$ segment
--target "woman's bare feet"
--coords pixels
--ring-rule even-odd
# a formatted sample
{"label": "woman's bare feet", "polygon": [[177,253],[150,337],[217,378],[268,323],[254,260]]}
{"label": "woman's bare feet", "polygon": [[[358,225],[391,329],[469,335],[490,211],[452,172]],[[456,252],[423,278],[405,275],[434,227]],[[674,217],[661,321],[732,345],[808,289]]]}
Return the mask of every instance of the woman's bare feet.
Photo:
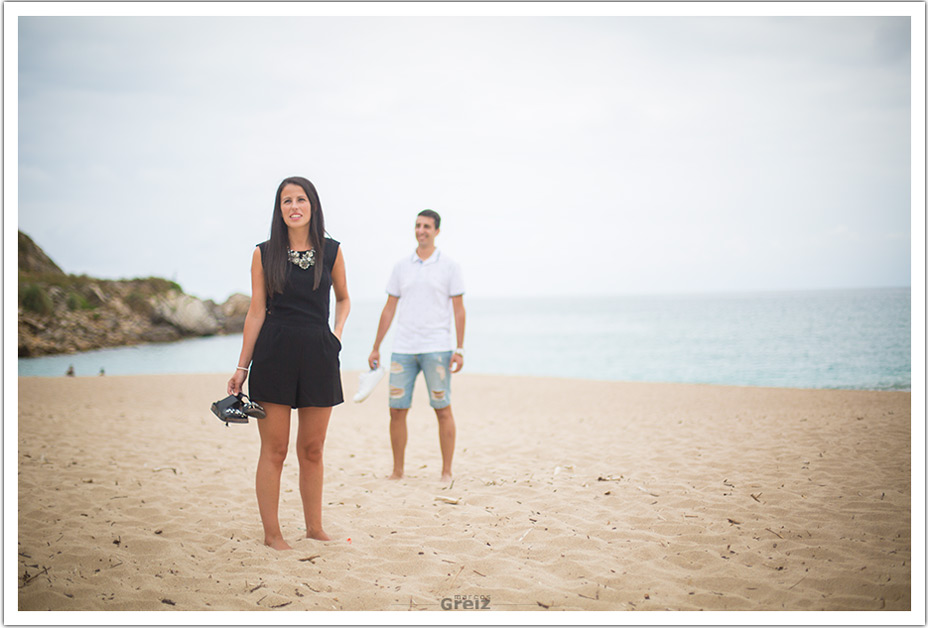
{"label": "woman's bare feet", "polygon": [[402,472],[398,472],[394,471],[387,479],[394,480],[404,479],[404,475]]}
{"label": "woman's bare feet", "polygon": [[265,545],[273,549],[278,550],[289,550],[293,548],[281,537],[276,537],[272,539],[266,538],[265,541]]}
{"label": "woman's bare feet", "polygon": [[311,530],[307,531],[306,538],[323,541],[327,541],[332,540],[323,530],[319,529],[317,530]]}
{"label": "woman's bare feet", "polygon": [[446,472],[442,474],[441,478],[441,482],[452,482],[453,478],[451,473],[450,472]]}

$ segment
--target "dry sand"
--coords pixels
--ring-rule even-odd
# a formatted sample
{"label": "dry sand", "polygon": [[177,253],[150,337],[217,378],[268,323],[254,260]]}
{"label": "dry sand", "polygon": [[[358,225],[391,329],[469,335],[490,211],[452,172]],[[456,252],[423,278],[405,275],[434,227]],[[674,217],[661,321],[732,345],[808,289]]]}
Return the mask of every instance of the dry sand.
{"label": "dry sand", "polygon": [[[455,379],[454,404],[458,430],[454,483],[442,485],[436,423],[419,382],[410,421],[406,479],[391,482],[385,381],[363,405],[349,401],[335,409],[327,439],[324,524],[333,542],[305,541],[294,456],[285,463],[280,511],[283,531],[295,550],[279,553],[265,547],[252,486],[258,441],[255,424],[224,426],[207,409],[224,391],[226,375],[19,379],[18,489],[19,610],[440,610],[442,599],[484,597],[492,610],[908,610],[911,606],[911,393],[795,390],[683,385],[610,383],[461,374]],[[358,373],[344,373],[346,396],[354,393]]]}

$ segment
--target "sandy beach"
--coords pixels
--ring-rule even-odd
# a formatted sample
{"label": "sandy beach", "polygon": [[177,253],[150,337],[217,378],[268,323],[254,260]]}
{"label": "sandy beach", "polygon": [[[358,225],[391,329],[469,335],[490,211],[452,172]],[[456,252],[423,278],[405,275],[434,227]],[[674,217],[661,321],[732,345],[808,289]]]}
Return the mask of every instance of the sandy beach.
{"label": "sandy beach", "polygon": [[305,541],[295,455],[284,464],[280,511],[283,531],[294,550],[280,553],[265,547],[252,484],[259,440],[255,424],[225,426],[208,411],[211,402],[224,395],[226,375],[41,378],[19,378],[18,487],[18,610],[259,610],[437,611],[455,603],[496,611],[901,610],[911,609],[911,395],[907,392],[825,391],[666,384],[637,384],[463,374],[453,381],[457,432],[454,483],[441,484],[436,421],[419,382],[409,420],[406,479],[387,481],[391,465],[385,381],[364,404],[351,403],[358,373],[343,373],[347,402],[334,410],[325,451],[324,525],[333,542]]}

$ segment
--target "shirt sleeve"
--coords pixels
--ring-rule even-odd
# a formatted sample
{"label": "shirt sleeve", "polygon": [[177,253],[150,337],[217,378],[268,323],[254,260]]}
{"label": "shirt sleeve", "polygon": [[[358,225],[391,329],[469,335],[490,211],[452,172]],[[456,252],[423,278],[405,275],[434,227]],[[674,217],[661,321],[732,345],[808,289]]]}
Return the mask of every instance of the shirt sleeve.
{"label": "shirt sleeve", "polygon": [[394,266],[387,283],[386,290],[387,294],[397,298],[401,297],[401,283],[400,278],[399,263]]}
{"label": "shirt sleeve", "polygon": [[449,283],[449,293],[452,297],[464,295],[465,287],[462,273],[460,267],[457,263],[453,263]]}

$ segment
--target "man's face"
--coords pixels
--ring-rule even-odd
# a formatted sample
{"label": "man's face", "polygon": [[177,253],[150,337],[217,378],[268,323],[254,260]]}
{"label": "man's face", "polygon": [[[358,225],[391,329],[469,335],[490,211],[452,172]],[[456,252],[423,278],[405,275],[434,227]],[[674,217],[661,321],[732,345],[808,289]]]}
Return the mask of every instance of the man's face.
{"label": "man's face", "polygon": [[425,248],[429,248],[434,245],[434,241],[440,230],[435,228],[435,219],[425,216],[417,216],[415,227],[415,235],[419,246]]}

